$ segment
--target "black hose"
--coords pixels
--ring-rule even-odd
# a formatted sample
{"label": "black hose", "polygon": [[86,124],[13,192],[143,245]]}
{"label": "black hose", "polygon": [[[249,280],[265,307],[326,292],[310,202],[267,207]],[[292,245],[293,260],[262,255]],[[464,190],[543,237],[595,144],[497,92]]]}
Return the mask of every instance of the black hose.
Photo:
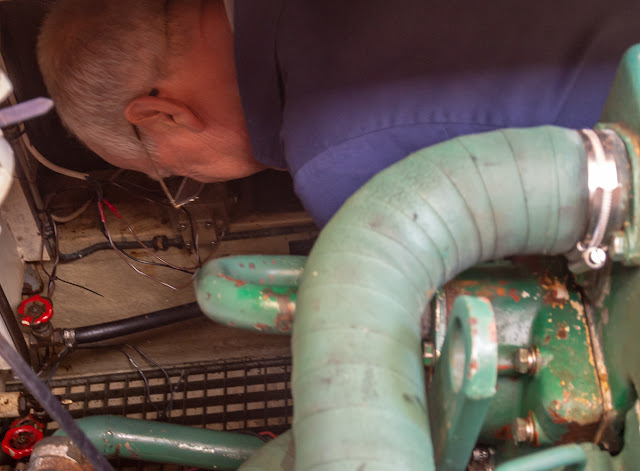
{"label": "black hose", "polygon": [[202,316],[203,314],[195,302],[120,320],[94,325],[86,326],[74,329],[64,329],[63,335],[67,342],[73,344],[72,346],[102,341],[140,332],[159,327]]}
{"label": "black hose", "polygon": [[[60,263],[66,263],[80,259],[101,250],[111,250],[113,246],[108,242],[101,242],[71,253],[60,253],[59,260]],[[184,248],[184,242],[181,238],[175,239],[171,239],[164,236],[156,236],[150,241],[143,241],[144,245],[145,245],[156,250],[166,250],[170,247]],[[140,249],[141,247],[140,243],[136,241],[127,241],[123,242],[115,242],[116,247],[121,250]]]}
{"label": "black hose", "polygon": [[28,362],[29,360],[29,350],[16,317],[9,303],[2,286],[0,286],[0,315],[5,324],[10,337],[15,347],[21,356]]}
{"label": "black hose", "polygon": [[107,460],[97,449],[75,422],[69,413],[54,396],[46,385],[39,379],[31,368],[12,346],[7,342],[0,342],[0,355],[8,364],[14,373],[53,420],[55,420],[81,451],[96,471],[113,471],[112,467]]}

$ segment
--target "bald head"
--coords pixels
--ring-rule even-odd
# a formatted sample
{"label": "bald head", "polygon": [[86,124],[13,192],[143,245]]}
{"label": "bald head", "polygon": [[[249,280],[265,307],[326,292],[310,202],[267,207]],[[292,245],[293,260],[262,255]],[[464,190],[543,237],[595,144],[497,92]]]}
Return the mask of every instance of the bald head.
{"label": "bald head", "polygon": [[[124,108],[134,97],[148,94],[158,79],[167,72],[167,57],[176,52],[179,24],[170,17],[167,0],[59,0],[53,7],[42,26],[38,42],[38,61],[48,90],[55,103],[63,123],[90,148],[107,159],[135,160],[140,158],[141,147],[123,113]],[[181,2],[186,9],[194,2]]]}
{"label": "bald head", "polygon": [[[184,175],[203,181],[219,181],[247,176],[265,168],[253,159],[237,83],[232,33],[222,0],[60,0],[44,22],[38,42],[38,57],[44,80],[64,124],[94,151],[115,165],[145,172],[153,176]],[[134,125],[144,145],[137,138]]]}

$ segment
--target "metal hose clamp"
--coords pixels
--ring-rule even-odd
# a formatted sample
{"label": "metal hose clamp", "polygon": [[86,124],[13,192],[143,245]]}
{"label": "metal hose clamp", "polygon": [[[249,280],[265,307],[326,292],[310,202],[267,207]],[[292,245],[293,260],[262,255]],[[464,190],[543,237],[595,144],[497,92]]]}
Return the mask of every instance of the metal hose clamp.
{"label": "metal hose clamp", "polygon": [[[587,170],[588,176],[589,206],[589,227],[585,239],[577,243],[576,249],[581,253],[582,260],[589,269],[601,269],[607,261],[606,247],[603,243],[614,212],[614,198],[616,191],[622,187],[618,175],[618,168],[614,152],[606,152],[599,134],[590,129],[583,129],[581,132],[589,145]],[[606,138],[616,138],[617,136],[613,131],[605,130],[600,133]]]}

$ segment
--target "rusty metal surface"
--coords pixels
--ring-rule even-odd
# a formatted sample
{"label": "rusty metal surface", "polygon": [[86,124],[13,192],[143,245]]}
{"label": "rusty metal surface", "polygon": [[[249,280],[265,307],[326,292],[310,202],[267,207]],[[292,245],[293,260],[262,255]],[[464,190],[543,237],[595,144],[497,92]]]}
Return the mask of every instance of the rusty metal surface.
{"label": "rusty metal surface", "polygon": [[[563,264],[548,258],[519,257],[514,259],[474,268],[454,280],[437,293],[436,300],[442,318],[448,318],[452,304],[460,294],[490,298],[495,311],[499,349],[498,368],[500,373],[496,397],[492,402],[480,438],[481,443],[496,444],[510,440],[513,436],[512,426],[516,418],[523,418],[535,424],[534,445],[565,443],[576,441],[593,441],[605,412],[599,372],[596,368],[596,362],[587,320],[580,295],[571,275]],[[537,353],[525,360],[532,365],[525,369],[523,364],[519,374],[515,367],[521,350]],[[436,344],[441,338],[444,332],[436,332]],[[436,323],[440,329],[444,322],[439,318]]]}
{"label": "rusty metal surface", "polygon": [[12,418],[19,417],[21,414],[20,400],[21,394],[20,392],[4,392],[0,394],[0,418]]}
{"label": "rusty metal surface", "polygon": [[50,437],[43,440],[35,447],[28,465],[27,471],[47,471],[51,470],[64,471],[92,471],[93,468],[74,443],[66,437]]}

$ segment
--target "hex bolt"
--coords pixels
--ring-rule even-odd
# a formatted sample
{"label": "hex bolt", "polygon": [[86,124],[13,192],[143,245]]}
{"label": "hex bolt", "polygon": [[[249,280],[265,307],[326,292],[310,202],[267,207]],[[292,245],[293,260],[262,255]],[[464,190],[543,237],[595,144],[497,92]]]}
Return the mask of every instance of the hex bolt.
{"label": "hex bolt", "polygon": [[524,374],[535,375],[539,369],[540,353],[536,346],[525,348],[519,348],[514,355],[514,368],[517,373]]}
{"label": "hex bolt", "polygon": [[526,418],[516,418],[512,426],[512,433],[514,441],[516,445],[523,444],[531,444],[535,442],[535,426],[532,416]]}

